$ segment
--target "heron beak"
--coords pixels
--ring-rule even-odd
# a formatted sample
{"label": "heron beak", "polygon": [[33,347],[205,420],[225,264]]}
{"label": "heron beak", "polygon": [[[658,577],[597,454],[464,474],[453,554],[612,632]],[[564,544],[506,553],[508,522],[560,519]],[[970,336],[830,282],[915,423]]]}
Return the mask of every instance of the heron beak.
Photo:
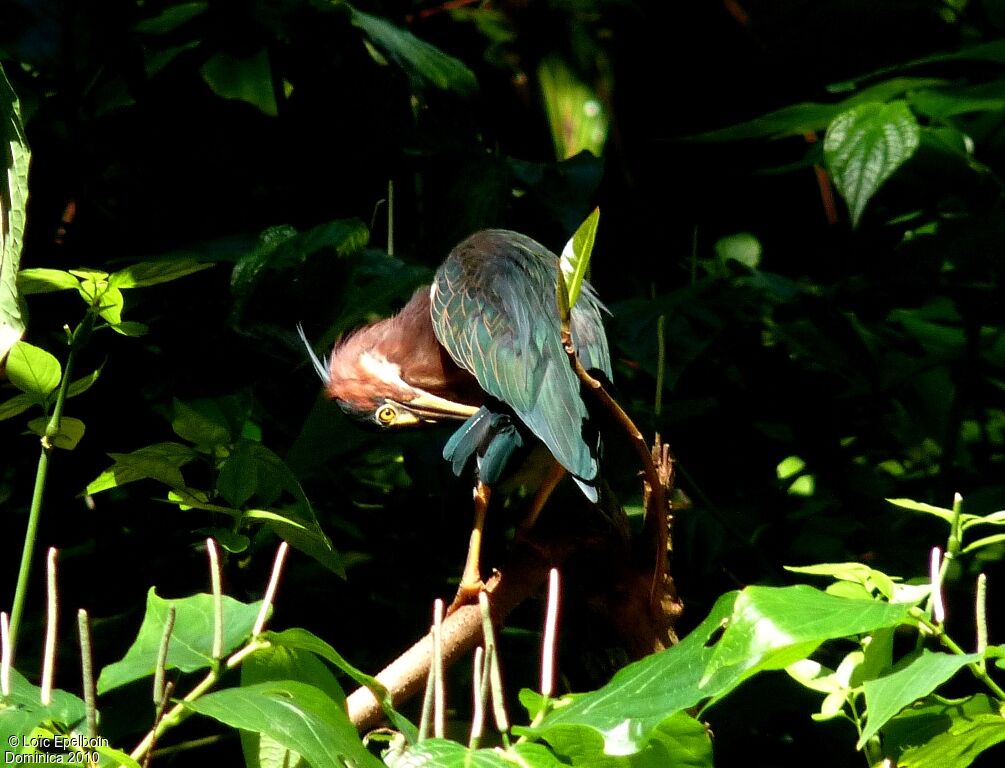
{"label": "heron beak", "polygon": [[444,418],[463,420],[468,418],[478,411],[477,407],[451,401],[429,393],[422,392],[408,402],[405,406],[424,422],[433,423]]}

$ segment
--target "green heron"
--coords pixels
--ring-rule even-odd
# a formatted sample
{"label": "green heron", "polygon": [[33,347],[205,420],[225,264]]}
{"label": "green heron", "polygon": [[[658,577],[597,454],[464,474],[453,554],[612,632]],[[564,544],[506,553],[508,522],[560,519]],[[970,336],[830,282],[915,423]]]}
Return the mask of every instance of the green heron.
{"label": "green heron", "polygon": [[[566,471],[591,501],[596,503],[599,441],[581,394],[580,383],[563,348],[556,299],[559,258],[535,240],[509,230],[486,230],[473,234],[453,249],[436,273],[432,286],[420,288],[398,314],[353,331],[337,344],[326,367],[311,351],[312,360],[327,393],[347,414],[385,428],[435,423],[444,419],[466,420],[446,444],[443,454],[459,476],[472,456],[476,458],[475,523],[461,590],[479,584],[478,551],[490,487],[498,481],[514,451],[537,438],[554,458],[553,467],[536,494],[529,517],[532,521]],[[584,367],[611,377],[610,355],[601,319],[604,308],[591,286],[585,283],[569,322],[572,338]]]}

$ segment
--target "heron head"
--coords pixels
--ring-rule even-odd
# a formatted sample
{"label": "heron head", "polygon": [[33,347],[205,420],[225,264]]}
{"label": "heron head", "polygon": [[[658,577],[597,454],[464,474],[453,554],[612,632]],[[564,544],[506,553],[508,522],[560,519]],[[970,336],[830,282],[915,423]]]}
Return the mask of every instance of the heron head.
{"label": "heron head", "polygon": [[477,407],[446,398],[429,391],[411,379],[407,372],[411,367],[418,367],[416,358],[426,353],[414,341],[396,330],[394,321],[398,318],[388,318],[356,330],[341,340],[335,347],[326,367],[307,343],[315,370],[323,381],[326,394],[337,403],[345,413],[358,420],[372,423],[382,428],[403,427],[435,423],[444,419],[466,419],[477,411]]}

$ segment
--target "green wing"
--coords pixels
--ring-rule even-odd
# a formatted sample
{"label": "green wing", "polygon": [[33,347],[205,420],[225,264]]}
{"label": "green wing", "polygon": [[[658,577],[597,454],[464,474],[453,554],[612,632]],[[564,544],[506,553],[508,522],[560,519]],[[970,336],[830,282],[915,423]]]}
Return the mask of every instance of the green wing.
{"label": "green wing", "polygon": [[[558,258],[531,238],[504,230],[487,230],[473,235],[454,249],[437,272],[431,292],[431,313],[435,335],[457,364],[473,374],[485,392],[507,404],[569,472],[585,480],[592,480],[597,474],[596,447],[588,445],[582,434],[588,414],[580,395],[579,381],[571,369],[561,343],[555,296]],[[586,288],[573,312],[572,331],[584,364],[611,376],[609,354],[600,316],[601,306],[592,290]]]}

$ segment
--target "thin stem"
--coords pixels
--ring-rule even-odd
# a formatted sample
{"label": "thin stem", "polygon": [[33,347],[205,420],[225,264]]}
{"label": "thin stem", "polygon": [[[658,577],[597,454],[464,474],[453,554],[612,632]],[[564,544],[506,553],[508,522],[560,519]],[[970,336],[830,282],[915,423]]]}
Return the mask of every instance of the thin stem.
{"label": "thin stem", "polygon": [[472,721],[468,749],[477,750],[483,732],[484,724],[484,714],[487,694],[488,692],[484,650],[482,646],[477,646],[474,653],[473,662],[472,689],[473,693],[473,708]]}
{"label": "thin stem", "polygon": [[[435,659],[431,659],[428,670],[421,711],[418,733],[418,740],[420,743],[429,737],[433,706],[435,671]],[[429,633],[432,634],[432,627]]]}
{"label": "thin stem", "polygon": [[89,310],[81,322],[70,336],[69,349],[51,418],[47,424],[44,436],[41,440],[41,449],[20,565],[10,619],[10,640],[11,656],[15,654],[35,547],[49,464],[49,457],[53,448],[51,440],[59,431],[64,406],[73,369],[76,352],[83,344],[93,327],[95,314],[93,310]]}
{"label": "thin stem", "polygon": [[49,548],[47,562],[47,615],[40,697],[42,706],[49,706],[51,700],[54,672],[58,618],[58,598],[56,578],[56,560],[57,552],[56,548]]}
{"label": "thin stem", "polygon": [[394,256],[394,186],[393,179],[389,179],[388,183],[387,204],[387,252],[389,256]]}
{"label": "thin stem", "polygon": [[92,647],[88,614],[85,609],[79,609],[78,614],[78,630],[81,653],[81,665],[83,694],[85,706],[87,729],[87,736],[92,739],[97,738],[97,721],[96,692],[93,665]]}
{"label": "thin stem", "polygon": [[505,746],[509,746],[508,732],[510,727],[506,710],[501,673],[496,646],[494,631],[488,597],[485,592],[480,592],[479,597],[479,604],[482,616],[484,642],[486,647],[488,673],[495,723]]}
{"label": "thin stem", "polygon": [[[929,630],[947,650],[956,655],[967,655],[964,650],[946,634],[943,626],[933,622],[922,609],[915,607],[910,610],[911,617]],[[988,674],[978,663],[970,663],[966,665],[975,677],[984,684],[1000,701],[1005,702],[1005,692]]]}

